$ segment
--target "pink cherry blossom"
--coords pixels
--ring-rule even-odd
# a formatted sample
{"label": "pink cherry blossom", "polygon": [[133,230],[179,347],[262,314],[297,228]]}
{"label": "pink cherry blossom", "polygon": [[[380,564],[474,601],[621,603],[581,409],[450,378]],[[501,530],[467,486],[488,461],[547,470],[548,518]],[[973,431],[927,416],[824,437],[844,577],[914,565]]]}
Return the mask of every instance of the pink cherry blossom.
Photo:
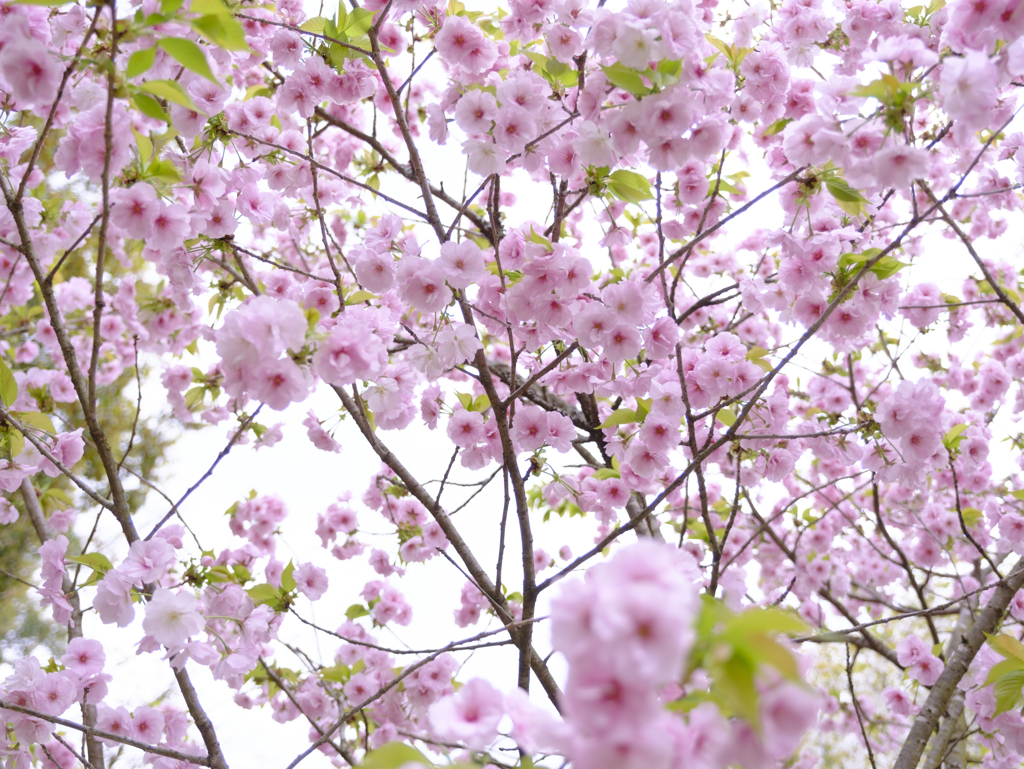
{"label": "pink cherry blossom", "polygon": [[0,73],[11,88],[16,99],[28,105],[44,104],[50,102],[56,94],[62,75],[60,64],[50,55],[45,46],[34,40],[25,39],[7,44],[0,53]]}
{"label": "pink cherry blossom", "polygon": [[294,577],[299,591],[312,601],[318,600],[326,591],[328,587],[328,578],[325,570],[310,563],[305,563],[294,570]]}
{"label": "pink cherry blossom", "polygon": [[488,683],[480,679],[472,679],[455,694],[445,698],[432,705],[429,710],[429,718],[433,732],[442,739],[459,741],[476,750],[482,750],[496,737],[498,724],[504,713],[502,695]]}
{"label": "pink cherry blossom", "polygon": [[199,611],[199,602],[195,597],[184,591],[175,592],[166,588],[160,588],[154,592],[153,597],[147,605],[142,628],[160,643],[169,647],[180,647],[190,637],[199,633],[205,625],[203,618]]}

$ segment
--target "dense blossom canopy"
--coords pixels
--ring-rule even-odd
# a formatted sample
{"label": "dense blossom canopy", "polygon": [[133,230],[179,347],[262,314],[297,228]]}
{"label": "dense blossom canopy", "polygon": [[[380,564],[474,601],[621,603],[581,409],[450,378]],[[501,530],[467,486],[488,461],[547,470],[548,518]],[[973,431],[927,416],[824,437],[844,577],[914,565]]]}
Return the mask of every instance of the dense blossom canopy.
{"label": "dense blossom canopy", "polygon": [[[0,750],[7,768],[105,766],[126,752],[160,769],[232,764],[190,675],[200,668],[232,690],[240,719],[255,708],[310,728],[293,761],[390,769],[420,765],[571,766],[577,769],[706,769],[814,766],[853,756],[860,766],[1016,768],[1023,758],[1024,438],[1014,427],[1024,406],[1024,316],[1020,292],[1021,162],[1016,89],[1024,87],[1024,4],[1018,0],[878,1],[511,0],[468,7],[458,0],[364,0],[313,17],[299,0],[97,0],[3,0],[0,24],[0,526],[28,518],[39,537],[36,596],[68,634],[67,652],[12,660],[0,685]],[[165,395],[164,432],[193,428],[224,437],[211,471],[240,442],[271,449],[289,428],[344,472],[347,454],[370,452],[380,467],[316,516],[289,512],[287,498],[240,491],[216,543],[199,541],[188,522],[208,474],[157,518],[139,511],[134,490],[160,486],[139,455],[145,381]],[[162,704],[111,697],[110,633],[148,658],[176,693]],[[459,590],[422,606],[406,597],[433,558],[461,574]],[[384,631],[413,626],[416,615],[448,629],[450,643],[394,649]],[[314,532],[324,551],[284,555],[286,531]],[[304,624],[319,636],[314,650],[287,643],[288,626]],[[338,562],[362,562],[370,581],[338,584]],[[114,521],[122,541],[101,552],[89,531]],[[487,677],[462,674],[462,664],[513,650],[489,666]],[[443,478],[422,475],[422,455],[441,458]],[[498,551],[466,533],[483,521]],[[284,410],[303,419],[262,424]]]}

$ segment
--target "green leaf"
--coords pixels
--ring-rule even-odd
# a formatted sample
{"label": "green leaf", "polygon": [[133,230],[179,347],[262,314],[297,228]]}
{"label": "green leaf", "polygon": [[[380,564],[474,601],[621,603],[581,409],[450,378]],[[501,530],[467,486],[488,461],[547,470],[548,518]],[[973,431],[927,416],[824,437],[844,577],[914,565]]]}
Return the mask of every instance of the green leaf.
{"label": "green leaf", "polygon": [[346,306],[356,304],[377,298],[379,297],[372,293],[362,290],[357,290],[348,296],[345,301]]}
{"label": "green leaf", "polygon": [[960,442],[966,437],[962,435],[969,425],[965,423],[961,423],[953,426],[943,437],[943,445],[950,451],[958,450]]}
{"label": "green leaf", "polygon": [[472,395],[466,393],[456,392],[455,394],[458,400],[463,407],[467,410],[471,411],[473,402],[474,399]]}
{"label": "green leaf", "polygon": [[0,399],[7,408],[10,408],[17,398],[18,394],[18,386],[12,372],[5,362],[0,359]]}
{"label": "green leaf", "polygon": [[181,85],[174,81],[168,80],[152,80],[139,85],[139,89],[170,102],[177,104],[190,110],[196,110],[197,108],[190,97]]}
{"label": "green leaf", "polygon": [[735,413],[730,408],[723,408],[718,411],[716,416],[717,420],[727,427],[731,427],[735,424],[737,417]]}
{"label": "green leaf", "polygon": [[683,67],[681,60],[676,60],[666,59],[659,62],[656,67],[655,72],[660,75],[661,85],[668,85],[677,82],[681,76]]}
{"label": "green leaf", "polygon": [[226,565],[218,565],[209,569],[206,576],[209,581],[213,583],[225,583],[234,581],[233,575]]}
{"label": "green leaf", "polygon": [[375,13],[362,8],[356,8],[348,13],[344,25],[340,30],[341,33],[351,38],[359,37],[367,34],[373,25],[373,17]]}
{"label": "green leaf", "polygon": [[874,248],[865,250],[863,253],[846,253],[840,256],[839,267],[844,269],[850,266],[863,264],[869,261],[880,253],[880,249]]}
{"label": "green leaf", "polygon": [[635,96],[647,95],[651,91],[643,82],[638,71],[624,66],[619,63],[608,66],[601,67],[609,82]]}
{"label": "green leaf", "polygon": [[171,37],[162,39],[158,42],[159,46],[180,64],[190,71],[194,72],[216,84],[219,84],[210,67],[205,54],[201,47],[189,39]]}
{"label": "green leaf", "polygon": [[132,127],[132,132],[136,140],[139,152],[140,161],[142,166],[146,166],[152,158],[153,152],[153,143],[149,138],[140,134]]}
{"label": "green leaf", "polygon": [[317,34],[323,34],[329,20],[324,17],[314,17],[304,22],[300,27],[301,30]]}
{"label": "green leaf", "polygon": [[419,751],[410,745],[399,742],[391,742],[383,745],[379,748],[368,753],[364,757],[360,765],[364,769],[397,769],[408,763],[415,763],[430,767],[434,765]]}
{"label": "green leaf", "polygon": [[165,113],[156,100],[150,96],[142,93],[136,93],[133,97],[135,105],[143,114],[154,119],[170,124],[170,117]]}
{"label": "green leaf", "polygon": [[190,11],[200,15],[223,15],[230,16],[230,11],[224,3],[220,0],[194,0],[190,5]]}
{"label": "green leaf", "polygon": [[993,692],[996,698],[997,705],[994,716],[1015,708],[1021,697],[1021,691],[1024,686],[1024,670],[1017,670],[1005,674],[996,681],[993,686]]}
{"label": "green leaf", "polygon": [[66,556],[65,560],[86,566],[101,574],[104,574],[114,568],[108,557],[100,553],[90,553],[77,556]]}
{"label": "green leaf", "polygon": [[[907,265],[887,255],[873,265],[869,270],[881,280],[887,279]],[[875,247],[862,253],[849,253],[841,255],[838,268],[843,269],[858,265],[862,265],[875,258],[881,251]]]}
{"label": "green leaf", "polygon": [[841,210],[851,216],[860,217],[864,216],[866,212],[866,205],[870,202],[860,193],[849,186],[843,179],[836,177],[825,180],[825,186],[836,201]]}
{"label": "green leaf", "polygon": [[192,28],[211,42],[228,51],[246,51],[250,50],[245,41],[245,34],[240,24],[228,14],[210,14],[191,21]]}
{"label": "green leaf", "polygon": [[803,634],[808,632],[808,626],[792,612],[777,608],[753,608],[736,615],[727,622],[726,635],[752,632],[761,633],[780,633]]}
{"label": "green leaf", "polygon": [[337,683],[345,683],[351,678],[352,672],[350,667],[344,664],[340,664],[335,666],[321,669],[320,673],[322,678],[325,680]]}
{"label": "green leaf", "polygon": [[599,425],[599,429],[605,429],[621,425],[638,422],[638,416],[635,410],[629,409],[618,409],[611,414],[606,421]]}
{"label": "green leaf", "polygon": [[612,468],[601,468],[594,473],[593,477],[598,480],[604,480],[612,478],[620,478],[620,471]]}
{"label": "green leaf", "polygon": [[280,582],[281,584],[281,589],[285,592],[290,592],[296,589],[297,583],[293,575],[295,567],[293,560],[289,562],[282,573]]}
{"label": "green leaf", "polygon": [[719,193],[727,193],[736,195],[741,194],[739,189],[735,186],[727,181],[723,178],[715,178],[714,182],[709,185],[708,197],[715,193],[716,187],[718,192]]}
{"label": "green leaf", "polygon": [[752,633],[746,640],[746,646],[753,657],[758,662],[768,664],[785,677],[793,681],[802,681],[796,660],[792,653],[767,635],[760,633]]}
{"label": "green leaf", "polygon": [[540,234],[535,232],[531,226],[530,236],[529,240],[533,243],[544,246],[549,251],[553,251],[553,246],[551,241]]}
{"label": "green leaf", "polygon": [[477,412],[485,412],[490,406],[490,402],[489,397],[485,394],[480,394],[474,399],[470,410]]}
{"label": "green leaf", "polygon": [[206,389],[200,385],[189,389],[185,394],[184,399],[186,407],[191,411],[193,411],[201,406],[205,397]]}
{"label": "green leaf", "polygon": [[982,521],[984,517],[982,511],[977,508],[971,507],[964,507],[960,510],[965,524],[968,528],[972,528]]}
{"label": "green leaf", "polygon": [[653,198],[650,184],[644,176],[635,172],[621,169],[611,173],[606,182],[607,188],[613,195],[626,202],[636,203]]}
{"label": "green leaf", "polygon": [[259,83],[257,84],[247,87],[243,101],[247,101],[257,96],[264,96],[269,97],[272,95],[270,89],[265,84]]}
{"label": "green leaf", "polygon": [[349,620],[353,620],[362,617],[371,615],[370,614],[369,610],[364,606],[360,604],[353,604],[346,610],[345,615]]}
{"label": "green leaf", "polygon": [[994,665],[991,669],[983,685],[988,686],[1004,675],[1012,671],[1024,670],[1024,661],[1013,659],[1007,659]]}
{"label": "green leaf", "polygon": [[1024,661],[1024,645],[1014,637],[1005,634],[989,638],[989,646],[1003,657],[1009,659],[1015,659]]}
{"label": "green leaf", "polygon": [[688,713],[701,703],[713,701],[713,697],[708,692],[700,691],[695,691],[688,694],[681,699],[675,700],[666,704],[665,709],[673,712]]}
{"label": "green leaf", "polygon": [[546,77],[548,76],[547,67],[551,60],[547,57],[534,51],[529,50],[525,50],[521,53],[534,63],[534,72]]}
{"label": "green leaf", "polygon": [[268,583],[262,583],[246,590],[247,593],[256,605],[272,605],[277,603],[281,597],[280,591],[272,585]]}
{"label": "green leaf", "polygon": [[705,38],[709,42],[728,59],[732,59],[732,49],[723,41],[709,34],[705,34]]}
{"label": "green leaf", "polygon": [[26,412],[17,414],[18,421],[27,426],[34,427],[50,435],[57,433],[49,416],[39,412]]}
{"label": "green leaf", "polygon": [[877,276],[880,280],[884,280],[895,275],[898,271],[907,266],[907,264],[889,256],[884,257],[872,267],[870,271]]}
{"label": "green leaf", "polygon": [[165,159],[157,160],[151,163],[146,173],[147,177],[157,178],[174,183],[181,181],[181,177],[172,161]]}
{"label": "green leaf", "polygon": [[782,132],[793,120],[793,118],[780,118],[772,123],[762,132],[762,136],[771,136]]}
{"label": "green leaf", "polygon": [[636,411],[638,422],[642,424],[646,419],[650,412],[654,400],[650,398],[642,398],[636,397],[637,406]]}
{"label": "green leaf", "polygon": [[758,696],[754,678],[754,671],[752,665],[737,655],[733,655],[715,674],[713,692],[725,708],[745,720],[756,729],[759,729],[758,708]]}
{"label": "green leaf", "polygon": [[15,457],[21,454],[25,447],[25,440],[22,434],[16,431],[11,431],[6,434],[7,446],[12,457]]}
{"label": "green leaf", "polygon": [[154,65],[157,50],[155,46],[151,48],[141,49],[133,53],[129,59],[125,73],[128,78],[134,78],[148,71]]}

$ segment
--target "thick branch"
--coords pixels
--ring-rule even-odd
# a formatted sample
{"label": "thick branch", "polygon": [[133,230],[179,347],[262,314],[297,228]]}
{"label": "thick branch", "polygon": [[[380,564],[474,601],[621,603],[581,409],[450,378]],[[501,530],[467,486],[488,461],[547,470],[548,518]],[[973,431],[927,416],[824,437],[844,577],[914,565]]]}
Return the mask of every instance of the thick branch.
{"label": "thick branch", "polygon": [[896,761],[893,769],[916,769],[929,739],[939,723],[939,719],[948,712],[949,703],[959,684],[988,635],[995,630],[1014,596],[1024,584],[1024,560],[995,590],[988,604],[980,613],[977,619],[965,634],[956,650],[948,661],[940,677],[932,687],[924,704],[918,714]]}

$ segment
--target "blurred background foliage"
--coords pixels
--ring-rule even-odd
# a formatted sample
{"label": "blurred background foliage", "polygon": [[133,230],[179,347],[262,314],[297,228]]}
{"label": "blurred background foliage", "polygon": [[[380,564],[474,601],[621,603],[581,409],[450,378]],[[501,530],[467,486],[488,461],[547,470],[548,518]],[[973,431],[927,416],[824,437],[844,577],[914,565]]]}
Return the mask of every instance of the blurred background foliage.
{"label": "blurred background foliage", "polygon": [[[67,641],[67,630],[53,624],[48,610],[42,610],[28,583],[35,584],[39,564],[36,552],[40,542],[25,509],[19,490],[4,494],[20,510],[17,522],[0,526],[0,661],[9,663],[42,645],[58,657]],[[162,416],[143,418],[138,415],[140,380],[144,393],[148,371],[145,354],[139,352],[137,366],[127,365],[115,381],[97,389],[97,415],[117,459],[124,457],[122,476],[132,512],[140,510],[150,489],[138,476],[153,483],[171,438],[161,430]],[[29,302],[0,304],[0,349],[11,369],[17,372],[35,368],[67,370],[62,360],[55,360],[42,344],[38,356],[29,363],[13,363],[13,352],[35,335],[37,322],[47,316],[36,285]],[[100,509],[63,476],[53,479],[39,473],[31,478],[47,516],[69,508],[76,510],[77,531],[68,530],[70,555],[97,544],[81,539],[83,529],[94,522]],[[52,158],[63,132],[52,134],[38,161],[44,179],[31,194],[43,203],[41,228],[52,231],[66,222],[67,206],[89,198],[93,191],[64,181],[52,172]],[[78,403],[55,403],[45,388],[29,392],[36,400],[36,410],[49,415],[58,432],[84,428],[85,454],[74,470],[102,494],[106,494],[107,480]],[[105,262],[104,289],[112,297],[125,276],[134,274],[139,289],[161,296],[163,280],[142,256],[140,242],[113,242]],[[77,276],[93,283],[99,226],[94,226],[76,250],[66,255],[59,249],[52,262],[61,264],[54,278],[55,286]],[[64,323],[77,335],[92,334],[92,308],[67,313]],[[164,412],[165,404],[143,403],[143,413]]]}

